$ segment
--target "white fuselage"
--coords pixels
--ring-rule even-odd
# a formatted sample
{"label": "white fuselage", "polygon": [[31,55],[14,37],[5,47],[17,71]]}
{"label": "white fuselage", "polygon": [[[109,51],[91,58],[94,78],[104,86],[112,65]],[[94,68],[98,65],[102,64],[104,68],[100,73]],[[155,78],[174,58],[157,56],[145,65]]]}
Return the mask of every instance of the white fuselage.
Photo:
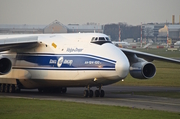
{"label": "white fuselage", "polygon": [[85,34],[52,34],[48,35],[40,34],[38,40],[41,42],[35,46],[31,47],[22,48],[11,50],[12,51],[1,52],[1,55],[10,58],[12,62],[12,69],[9,73],[5,75],[1,75],[0,78],[11,79],[18,79],[23,84],[24,88],[54,87],[58,87],[63,86],[67,87],[82,86],[98,86],[111,84],[121,80],[127,76],[129,72],[129,62],[127,58],[123,52],[118,48],[111,43],[105,43],[100,45],[95,43],[91,43],[92,37],[108,37],[103,34]]}

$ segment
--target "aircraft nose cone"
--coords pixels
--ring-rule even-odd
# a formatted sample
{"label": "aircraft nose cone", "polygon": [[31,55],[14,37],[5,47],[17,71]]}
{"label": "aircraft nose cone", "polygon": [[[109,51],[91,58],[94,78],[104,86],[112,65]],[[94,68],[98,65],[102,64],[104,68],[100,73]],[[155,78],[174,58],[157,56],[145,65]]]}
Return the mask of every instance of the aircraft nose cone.
{"label": "aircraft nose cone", "polygon": [[124,53],[121,51],[121,55],[119,55],[119,57],[116,63],[116,71],[118,76],[123,79],[124,78],[128,75],[129,71],[129,67],[130,67],[129,61]]}

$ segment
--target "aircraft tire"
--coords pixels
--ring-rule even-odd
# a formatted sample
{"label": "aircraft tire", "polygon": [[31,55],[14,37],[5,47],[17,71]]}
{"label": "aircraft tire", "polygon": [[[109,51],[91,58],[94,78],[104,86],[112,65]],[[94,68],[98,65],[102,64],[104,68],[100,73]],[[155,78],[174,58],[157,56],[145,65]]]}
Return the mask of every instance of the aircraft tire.
{"label": "aircraft tire", "polygon": [[9,88],[9,92],[12,93],[12,85],[10,85]]}
{"label": "aircraft tire", "polygon": [[21,88],[20,90],[19,88],[15,90],[16,93],[20,93],[21,92]]}
{"label": "aircraft tire", "polygon": [[95,90],[95,97],[99,97],[99,93],[100,95],[99,91],[100,90]]}
{"label": "aircraft tire", "polygon": [[88,97],[88,90],[84,90],[84,97]]}
{"label": "aircraft tire", "polygon": [[41,93],[43,92],[43,89],[39,88],[38,87],[38,92]]}
{"label": "aircraft tire", "polygon": [[57,93],[62,93],[62,88],[61,87],[57,89]]}
{"label": "aircraft tire", "polygon": [[89,92],[89,97],[93,97],[93,91],[91,89]]}
{"label": "aircraft tire", "polygon": [[6,84],[5,87],[5,93],[9,93],[9,84]]}
{"label": "aircraft tire", "polygon": [[1,93],[2,84],[0,84],[0,91]]}
{"label": "aircraft tire", "polygon": [[104,97],[105,93],[104,90],[101,90],[100,95],[100,97]]}
{"label": "aircraft tire", "polygon": [[1,90],[0,91],[3,92],[4,92],[5,88],[5,84],[1,84]]}
{"label": "aircraft tire", "polygon": [[66,93],[67,92],[67,88],[65,87],[62,88],[62,93]]}
{"label": "aircraft tire", "polygon": [[15,85],[13,84],[12,83],[9,87],[9,91],[10,93],[14,93],[15,91]]}

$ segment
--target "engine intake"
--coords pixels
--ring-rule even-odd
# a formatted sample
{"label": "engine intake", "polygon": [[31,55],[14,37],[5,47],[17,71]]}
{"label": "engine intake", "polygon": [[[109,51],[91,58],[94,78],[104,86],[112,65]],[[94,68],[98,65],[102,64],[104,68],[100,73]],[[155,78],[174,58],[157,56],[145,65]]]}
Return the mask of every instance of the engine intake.
{"label": "engine intake", "polygon": [[154,77],[156,72],[156,68],[155,67],[152,63],[148,62],[138,62],[133,64],[132,64],[130,68],[130,73],[133,78],[144,79],[148,79]]}
{"label": "engine intake", "polygon": [[9,60],[11,59],[5,58],[1,58],[0,61],[0,75],[4,75],[10,72],[12,65],[11,61]]}

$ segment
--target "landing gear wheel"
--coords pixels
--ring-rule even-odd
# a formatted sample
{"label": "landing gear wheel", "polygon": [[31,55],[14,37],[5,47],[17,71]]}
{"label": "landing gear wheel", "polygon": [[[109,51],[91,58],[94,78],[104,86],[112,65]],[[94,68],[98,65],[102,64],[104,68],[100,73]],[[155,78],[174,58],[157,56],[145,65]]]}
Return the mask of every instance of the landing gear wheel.
{"label": "landing gear wheel", "polygon": [[59,87],[57,92],[60,93],[62,93],[62,89],[63,88]]}
{"label": "landing gear wheel", "polygon": [[93,91],[91,89],[89,92],[89,97],[93,97]]}
{"label": "landing gear wheel", "polygon": [[10,85],[9,88],[9,92],[12,93],[12,85]]}
{"label": "landing gear wheel", "polygon": [[20,93],[21,91],[22,90],[18,88],[16,89],[15,90],[16,93]]}
{"label": "landing gear wheel", "polygon": [[100,97],[104,97],[105,93],[104,90],[101,90],[100,95]]}
{"label": "landing gear wheel", "polygon": [[6,84],[5,87],[5,93],[9,93],[9,84]]}
{"label": "landing gear wheel", "polygon": [[67,88],[65,87],[62,88],[62,93],[66,93],[67,92]]}
{"label": "landing gear wheel", "polygon": [[14,93],[15,91],[15,85],[13,84],[12,83],[9,87],[9,91],[10,93]]}
{"label": "landing gear wheel", "polygon": [[1,92],[4,92],[5,88],[5,84],[1,84]]}
{"label": "landing gear wheel", "polygon": [[84,97],[88,97],[88,90],[84,90]]}
{"label": "landing gear wheel", "polygon": [[99,97],[99,90],[95,90],[95,97]]}
{"label": "landing gear wheel", "polygon": [[39,93],[42,93],[43,91],[43,89],[39,88],[38,89]]}

